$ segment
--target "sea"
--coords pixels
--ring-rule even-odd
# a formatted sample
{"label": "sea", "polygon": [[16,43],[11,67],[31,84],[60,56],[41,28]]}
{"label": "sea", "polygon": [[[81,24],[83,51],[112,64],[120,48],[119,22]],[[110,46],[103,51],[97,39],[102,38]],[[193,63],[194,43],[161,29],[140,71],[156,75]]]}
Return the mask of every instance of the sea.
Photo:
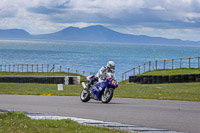
{"label": "sea", "polygon": [[163,45],[149,44],[138,44],[116,43],[110,43],[88,42],[75,42],[59,41],[37,40],[0,40],[0,65],[17,64],[52,64],[59,65],[70,68],[83,71],[87,71],[95,73],[103,66],[109,61],[113,60],[116,64],[116,77],[118,81],[122,81],[122,73],[126,71],[150,61],[161,60],[176,59],[180,58],[199,57],[200,55],[200,46],[196,45],[173,45],[167,44]]}

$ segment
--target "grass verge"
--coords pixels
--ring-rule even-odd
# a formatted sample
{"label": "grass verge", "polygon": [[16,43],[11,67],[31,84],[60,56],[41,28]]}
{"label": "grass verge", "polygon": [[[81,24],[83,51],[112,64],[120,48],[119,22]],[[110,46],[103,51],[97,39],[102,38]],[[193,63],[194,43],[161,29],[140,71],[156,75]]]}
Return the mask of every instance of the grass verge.
{"label": "grass verge", "polygon": [[[200,103],[200,82],[188,83],[184,83],[162,84],[139,84],[129,83],[128,81],[124,81],[119,83],[119,87],[117,88],[116,89],[114,93],[114,97],[129,98],[136,98],[149,99],[170,100],[194,101],[199,101]],[[56,96],[80,96],[80,93],[82,89],[82,85],[64,85],[63,91],[58,91],[57,89],[57,85],[55,84],[44,84],[22,83],[0,83],[0,94],[4,94],[25,95],[35,95]],[[84,81],[86,77],[82,77],[82,81]],[[61,73],[61,76],[63,76],[63,73]],[[1,76],[3,74],[1,73],[0,73]],[[56,73],[52,73],[55,74],[58,76]]]}
{"label": "grass verge", "polygon": [[161,76],[168,75],[177,75],[192,74],[200,74],[200,68],[183,68],[179,69],[180,68],[176,69],[168,69],[162,70],[164,69],[158,70],[147,72],[140,74],[141,75],[163,75]]}
{"label": "grass verge", "polygon": [[79,124],[69,119],[65,120],[47,120],[49,119],[41,120],[34,120],[29,118],[28,116],[21,112],[7,112],[5,113],[0,113],[0,132],[3,133],[24,133],[22,132],[31,133],[41,133],[39,132],[46,133],[72,133],[76,132],[81,133],[100,133],[104,132],[111,133],[124,133],[124,131],[116,130],[112,130],[107,128],[95,127],[88,126]]}
{"label": "grass verge", "polygon": [[[117,88],[116,89],[114,93],[114,97],[129,98],[136,98],[149,99],[170,100],[194,101],[200,101],[200,83],[184,83],[162,84],[138,84],[128,83],[128,81],[123,82],[119,83],[119,87]],[[63,91],[58,91],[57,89],[57,85],[55,84],[42,84],[16,83],[0,83],[0,94],[4,94],[25,95],[36,95],[57,96],[80,96],[80,93],[82,89],[82,85],[64,85]]]}
{"label": "grass verge", "polygon": [[128,81],[124,81],[119,84],[119,88],[116,89],[115,93],[115,97],[134,98],[150,99],[167,100],[172,100],[191,101],[200,101],[200,82],[188,83],[181,83],[163,84],[141,84],[129,83]]}

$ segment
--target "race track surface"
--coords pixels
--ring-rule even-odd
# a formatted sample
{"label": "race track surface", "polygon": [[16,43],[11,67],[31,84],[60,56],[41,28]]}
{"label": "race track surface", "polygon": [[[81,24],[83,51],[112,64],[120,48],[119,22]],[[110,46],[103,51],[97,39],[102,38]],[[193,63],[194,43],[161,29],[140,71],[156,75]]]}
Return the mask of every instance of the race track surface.
{"label": "race track surface", "polygon": [[44,96],[10,95],[0,95],[0,109],[15,111],[22,111],[36,113],[42,113],[52,115],[58,115],[63,116],[85,118],[92,119],[110,122],[118,122],[126,124],[131,124],[155,128],[160,128],[170,130],[183,132],[200,133],[200,102],[171,101],[163,100],[136,99],[124,98],[113,98],[109,104],[103,104],[97,101],[91,100],[87,103],[82,103],[79,97],[71,96]]}

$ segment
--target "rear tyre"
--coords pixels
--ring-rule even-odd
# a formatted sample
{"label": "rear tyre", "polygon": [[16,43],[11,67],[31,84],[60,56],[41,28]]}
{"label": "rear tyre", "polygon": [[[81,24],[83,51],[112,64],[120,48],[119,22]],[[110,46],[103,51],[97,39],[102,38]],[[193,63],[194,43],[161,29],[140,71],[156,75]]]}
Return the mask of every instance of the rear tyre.
{"label": "rear tyre", "polygon": [[80,95],[80,98],[82,102],[88,102],[90,99],[90,93],[87,91],[83,89]]}
{"label": "rear tyre", "polygon": [[109,103],[113,96],[113,89],[105,89],[103,92],[102,97],[101,95],[101,99],[102,103]]}

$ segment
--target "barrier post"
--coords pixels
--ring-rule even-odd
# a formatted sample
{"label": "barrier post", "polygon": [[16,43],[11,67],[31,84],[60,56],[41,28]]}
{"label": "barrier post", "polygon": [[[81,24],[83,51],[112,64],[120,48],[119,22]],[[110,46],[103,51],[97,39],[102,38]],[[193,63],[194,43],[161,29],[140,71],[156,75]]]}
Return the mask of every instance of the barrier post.
{"label": "barrier post", "polygon": [[157,63],[158,61],[156,59],[156,71],[157,69]]}
{"label": "barrier post", "polygon": [[189,58],[189,68],[191,68],[191,58]]}
{"label": "barrier post", "polygon": [[151,61],[149,61],[149,71],[151,71]]}
{"label": "barrier post", "polygon": [[166,65],[165,67],[166,61],[165,59],[164,62],[164,71],[166,67]]}
{"label": "barrier post", "polygon": [[182,57],[180,60],[180,68],[182,68]]}

